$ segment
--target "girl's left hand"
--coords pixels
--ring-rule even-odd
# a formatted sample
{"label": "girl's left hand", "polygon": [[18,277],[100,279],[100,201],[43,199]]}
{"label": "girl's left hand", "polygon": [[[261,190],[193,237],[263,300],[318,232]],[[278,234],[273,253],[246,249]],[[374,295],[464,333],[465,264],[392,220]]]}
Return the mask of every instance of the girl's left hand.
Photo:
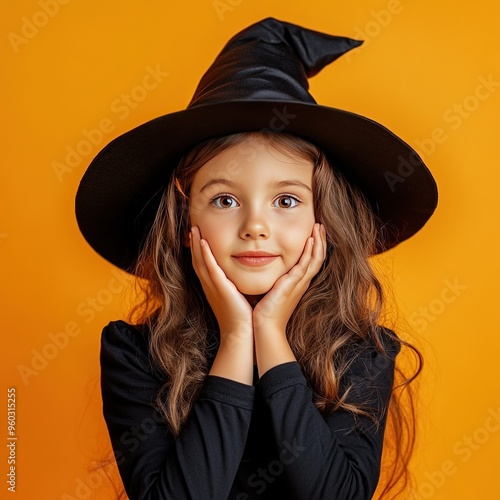
{"label": "girl's left hand", "polygon": [[297,264],[287,273],[279,278],[271,289],[259,302],[253,310],[253,319],[254,333],[261,330],[285,333],[288,321],[295,308],[308,287],[312,279],[319,271],[326,256],[326,230],[322,224],[316,223],[313,228],[312,236],[306,242],[304,250]]}

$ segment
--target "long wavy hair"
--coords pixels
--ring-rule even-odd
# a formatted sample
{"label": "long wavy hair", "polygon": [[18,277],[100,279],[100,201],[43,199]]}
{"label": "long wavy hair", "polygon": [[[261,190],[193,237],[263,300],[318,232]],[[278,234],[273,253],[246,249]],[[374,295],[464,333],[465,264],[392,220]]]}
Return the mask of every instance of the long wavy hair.
{"label": "long wavy hair", "polygon": [[181,159],[166,189],[133,273],[144,278],[137,281],[141,299],[131,314],[130,321],[136,324],[146,324],[150,331],[150,351],[155,367],[164,374],[166,382],[155,398],[158,408],[175,436],[179,435],[209,371],[209,361],[216,351],[218,339],[217,321],[205,297],[198,279],[192,267],[190,251],[185,242],[189,226],[189,194],[194,175],[208,161],[223,151],[247,139],[258,148],[257,138],[289,155],[307,159],[313,163],[313,186],[316,220],[324,224],[327,235],[327,257],[294,311],[287,325],[287,335],[291,348],[315,393],[315,404],[320,412],[327,413],[341,408],[358,415],[366,415],[378,426],[385,412],[376,414],[361,402],[355,404],[348,396],[350,392],[356,394],[355,381],[343,390],[343,377],[352,361],[352,352],[348,348],[369,337],[384,355],[385,335],[411,353],[414,360],[410,375],[396,363],[395,380],[387,417],[380,479],[375,498],[394,498],[406,488],[411,480],[409,461],[413,451],[415,434],[415,415],[413,381],[422,369],[422,357],[416,347],[394,334],[390,328],[379,328],[385,305],[384,290],[371,262],[381,227],[364,195],[337,171],[318,147],[298,137],[280,133],[248,132],[212,139],[197,145]]}

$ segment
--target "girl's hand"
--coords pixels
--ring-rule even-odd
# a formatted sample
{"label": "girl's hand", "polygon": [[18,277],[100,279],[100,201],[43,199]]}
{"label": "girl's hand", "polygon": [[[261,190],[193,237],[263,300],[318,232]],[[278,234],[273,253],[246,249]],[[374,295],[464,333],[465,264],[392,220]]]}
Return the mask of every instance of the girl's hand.
{"label": "girl's hand", "polygon": [[194,226],[190,233],[190,245],[193,267],[200,281],[207,299],[218,321],[221,338],[221,345],[224,341],[230,346],[250,342],[253,351],[252,308],[245,298],[227,277],[216,261],[207,241],[201,238],[200,228]]}
{"label": "girl's hand", "polygon": [[287,273],[279,278],[271,289],[257,305],[253,311],[253,317],[254,333],[268,332],[273,336],[278,332],[285,336],[286,326],[290,317],[301,298],[307,289],[312,279],[319,271],[326,256],[326,231],[322,224],[316,223],[313,228],[312,236],[307,240],[301,257],[296,265]]}

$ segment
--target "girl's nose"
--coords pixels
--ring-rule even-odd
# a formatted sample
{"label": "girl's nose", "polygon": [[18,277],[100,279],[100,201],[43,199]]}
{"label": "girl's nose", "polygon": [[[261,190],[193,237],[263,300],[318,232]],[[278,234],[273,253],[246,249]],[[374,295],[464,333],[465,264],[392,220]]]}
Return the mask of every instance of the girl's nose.
{"label": "girl's nose", "polygon": [[240,237],[244,239],[267,239],[270,233],[268,221],[263,213],[257,213],[253,212],[248,215],[243,222],[241,228],[240,233]]}

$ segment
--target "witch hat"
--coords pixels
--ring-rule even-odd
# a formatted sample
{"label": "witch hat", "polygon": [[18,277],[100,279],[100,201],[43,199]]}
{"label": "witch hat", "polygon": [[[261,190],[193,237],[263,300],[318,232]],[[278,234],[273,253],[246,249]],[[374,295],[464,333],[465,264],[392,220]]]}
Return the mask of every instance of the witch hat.
{"label": "witch hat", "polygon": [[76,197],[76,216],[81,231],[88,242],[99,254],[122,269],[132,271],[165,188],[180,158],[197,143],[215,137],[247,131],[284,132],[299,136],[319,146],[334,166],[361,189],[371,204],[380,222],[378,253],[391,248],[415,234],[431,216],[437,204],[437,189],[434,179],[422,160],[411,147],[382,125],[358,114],[317,104],[309,92],[308,79],[343,54],[363,43],[349,38],[328,35],[271,18],[267,18],[246,28],[230,40],[201,79],[193,97],[186,109],[156,118],[114,139],[91,162],[80,183]]}

